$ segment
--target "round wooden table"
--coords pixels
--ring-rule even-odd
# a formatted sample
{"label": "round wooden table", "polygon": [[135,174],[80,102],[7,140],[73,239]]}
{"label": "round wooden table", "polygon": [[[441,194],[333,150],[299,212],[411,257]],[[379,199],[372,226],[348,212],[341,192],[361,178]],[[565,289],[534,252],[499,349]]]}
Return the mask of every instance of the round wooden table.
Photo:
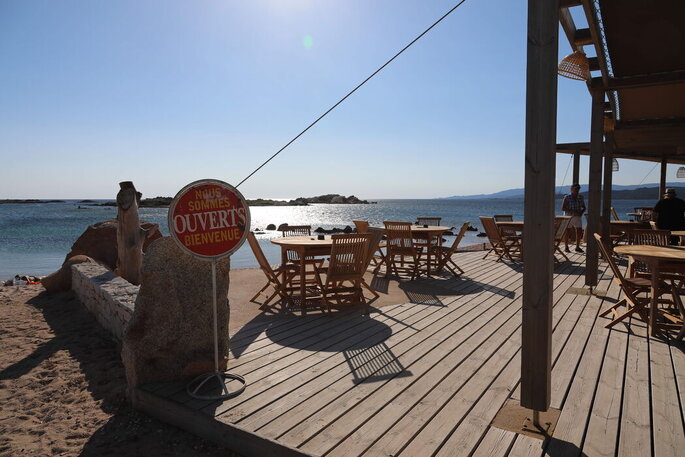
{"label": "round wooden table", "polygon": [[685,246],[662,246],[640,245],[628,245],[615,247],[614,252],[618,254],[628,255],[649,265],[651,272],[651,300],[648,326],[651,335],[656,337],[656,311],[658,302],[657,297],[657,293],[659,282],[659,273],[661,265],[665,263],[685,263]]}
{"label": "round wooden table", "polygon": [[[287,251],[296,251],[300,260],[300,283],[301,311],[304,316],[305,313],[306,303],[306,286],[305,282],[306,272],[306,262],[303,261],[309,256],[321,256],[330,255],[333,242],[331,236],[325,236],[319,240],[317,235],[311,235],[309,236],[299,236],[276,238],[271,239],[272,243],[281,246],[281,251],[282,265],[287,264]],[[284,270],[284,281],[285,279],[285,268]]]}

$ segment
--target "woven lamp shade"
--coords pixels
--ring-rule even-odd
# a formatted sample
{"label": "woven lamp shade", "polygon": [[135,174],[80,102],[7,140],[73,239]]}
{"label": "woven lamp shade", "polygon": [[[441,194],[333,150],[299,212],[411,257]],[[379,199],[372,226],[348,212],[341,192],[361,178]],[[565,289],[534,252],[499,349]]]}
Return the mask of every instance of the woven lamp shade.
{"label": "woven lamp shade", "polygon": [[679,167],[677,171],[676,176],[678,178],[685,178],[685,167]]}
{"label": "woven lamp shade", "polygon": [[619,164],[617,160],[616,159],[612,159],[612,172],[618,172],[619,170]]}
{"label": "woven lamp shade", "polygon": [[585,53],[581,51],[574,51],[573,53],[568,55],[561,60],[558,65],[558,74],[565,77],[576,80],[589,80],[590,76],[589,63]]}

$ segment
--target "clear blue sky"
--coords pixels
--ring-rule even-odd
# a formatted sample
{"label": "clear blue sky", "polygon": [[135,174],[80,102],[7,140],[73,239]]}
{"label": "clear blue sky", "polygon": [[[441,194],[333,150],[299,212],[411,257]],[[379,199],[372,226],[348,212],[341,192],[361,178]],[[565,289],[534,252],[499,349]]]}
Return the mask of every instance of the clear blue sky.
{"label": "clear blue sky", "polygon": [[[173,195],[186,183],[200,178],[217,178],[235,184],[457,2],[453,1],[328,0],[60,1],[0,0],[0,198],[114,198],[121,180],[132,180],[145,196]],[[522,186],[525,105],[526,1],[467,0],[465,4],[240,188],[247,197],[285,198],[330,193],[353,194],[365,198],[426,198],[489,192]],[[559,78],[558,141],[588,141],[590,98],[584,83]],[[653,164],[623,160],[614,180],[617,184],[640,183]],[[569,158],[560,154],[557,165],[558,185],[562,182]],[[563,34],[560,38],[560,58],[571,52]],[[656,168],[645,182],[659,181]],[[669,181],[674,179],[675,167],[669,169]],[[586,159],[581,172],[587,175]]]}

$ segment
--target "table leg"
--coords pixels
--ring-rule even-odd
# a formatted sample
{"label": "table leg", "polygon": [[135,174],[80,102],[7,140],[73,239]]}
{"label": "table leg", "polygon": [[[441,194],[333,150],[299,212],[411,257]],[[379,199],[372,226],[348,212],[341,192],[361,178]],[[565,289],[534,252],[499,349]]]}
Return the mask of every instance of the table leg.
{"label": "table leg", "polygon": [[659,261],[653,261],[651,267],[651,295],[651,302],[649,314],[649,321],[648,325],[649,329],[649,334],[652,336],[656,336],[656,320],[658,301],[657,296],[659,284],[658,275],[659,265]]}

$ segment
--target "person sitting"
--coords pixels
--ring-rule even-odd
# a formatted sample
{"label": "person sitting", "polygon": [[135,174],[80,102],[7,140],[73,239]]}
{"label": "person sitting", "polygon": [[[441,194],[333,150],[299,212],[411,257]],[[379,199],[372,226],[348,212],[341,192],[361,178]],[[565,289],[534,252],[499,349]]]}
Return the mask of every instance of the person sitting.
{"label": "person sitting", "polygon": [[[580,246],[582,230],[582,216],[586,209],[583,197],[579,194],[580,186],[578,183],[574,183],[570,188],[570,193],[563,198],[562,205],[562,210],[565,216],[571,216],[571,219],[569,223],[569,231],[573,231],[575,235],[576,246],[575,251],[580,253],[584,252]],[[566,252],[570,252],[568,242],[569,235],[568,232],[564,238]]]}
{"label": "person sitting", "polygon": [[[677,197],[675,189],[669,188],[665,190],[664,198],[658,201],[654,208],[653,217],[659,229],[672,231],[685,229],[685,201]],[[678,244],[678,237],[671,237],[670,244]]]}

